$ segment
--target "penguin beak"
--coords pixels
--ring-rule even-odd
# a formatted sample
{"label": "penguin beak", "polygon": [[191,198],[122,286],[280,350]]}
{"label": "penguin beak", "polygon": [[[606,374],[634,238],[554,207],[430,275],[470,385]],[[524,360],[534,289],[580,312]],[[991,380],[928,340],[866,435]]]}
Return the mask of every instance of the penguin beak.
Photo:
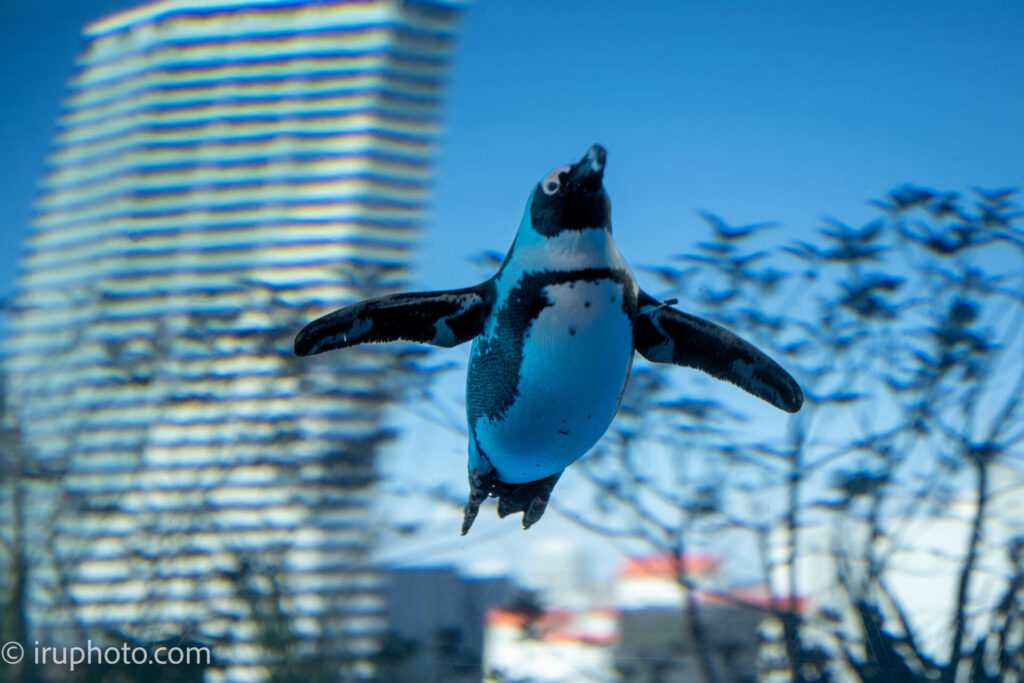
{"label": "penguin beak", "polygon": [[593,144],[580,161],[571,168],[568,179],[570,184],[591,191],[598,189],[602,182],[606,158],[606,150],[598,144]]}

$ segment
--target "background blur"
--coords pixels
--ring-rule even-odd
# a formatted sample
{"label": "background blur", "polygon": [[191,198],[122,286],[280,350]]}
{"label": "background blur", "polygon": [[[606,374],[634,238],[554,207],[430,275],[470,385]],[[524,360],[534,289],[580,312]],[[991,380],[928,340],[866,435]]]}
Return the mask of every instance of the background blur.
{"label": "background blur", "polygon": [[[740,680],[783,676],[791,680],[1010,680],[1024,676],[1020,548],[1022,243],[1019,196],[1001,189],[1021,185],[1024,11],[1015,3],[712,3],[154,2],[5,1],[0,8],[2,230],[10,247],[0,259],[6,317],[3,490],[4,642],[210,643],[217,661],[175,674],[219,680],[286,680],[293,676],[395,680]],[[353,299],[402,288],[453,289],[486,278],[511,241],[530,188],[553,167],[576,160],[593,141],[606,145],[616,241],[646,289],[757,340],[799,378],[811,400],[793,419],[694,373],[637,362],[620,419],[588,459],[569,469],[543,522],[526,533],[486,509],[469,537],[456,535],[466,488],[462,384],[468,347],[440,352],[401,345],[296,361],[289,338],[307,320]],[[0,668],[2,676],[60,678],[65,668]],[[82,675],[133,677],[131,668]]]}

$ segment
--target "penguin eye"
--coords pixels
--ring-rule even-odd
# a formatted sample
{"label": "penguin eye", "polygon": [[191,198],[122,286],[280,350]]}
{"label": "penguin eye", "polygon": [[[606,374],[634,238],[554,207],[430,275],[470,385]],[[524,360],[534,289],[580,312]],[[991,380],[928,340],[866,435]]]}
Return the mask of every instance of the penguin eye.
{"label": "penguin eye", "polygon": [[571,166],[564,166],[556,169],[549,174],[541,183],[541,188],[545,194],[550,196],[557,193],[561,186],[561,176],[567,173],[571,170]]}

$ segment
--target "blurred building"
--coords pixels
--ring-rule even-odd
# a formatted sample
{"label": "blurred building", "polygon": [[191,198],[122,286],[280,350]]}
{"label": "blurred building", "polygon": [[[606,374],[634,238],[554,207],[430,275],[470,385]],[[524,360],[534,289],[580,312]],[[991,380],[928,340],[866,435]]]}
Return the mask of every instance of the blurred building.
{"label": "blurred building", "polygon": [[[712,668],[716,679],[728,683],[744,683],[759,680],[765,658],[778,658],[784,648],[773,613],[782,613],[787,607],[805,614],[812,606],[805,598],[781,605],[762,583],[745,586],[727,585],[719,557],[694,552],[680,557],[661,555],[625,558],[610,590],[593,590],[582,603],[571,606],[545,603],[543,590],[514,593],[509,603],[488,610],[484,640],[483,668],[488,681],[525,680],[550,683],[574,683],[578,681],[682,682],[706,679],[705,667]],[[690,597],[701,633],[692,629]],[[692,596],[685,590],[684,582],[698,587]],[[542,563],[559,556],[553,553],[538,561]]]}
{"label": "blurred building", "polygon": [[575,683],[579,681],[616,681],[613,657],[615,644],[618,638],[616,609],[604,607],[544,610],[533,613],[515,608],[493,608],[487,614],[485,638],[484,669],[488,681],[530,681],[534,683]]}
{"label": "blurred building", "polygon": [[616,604],[624,610],[651,608],[675,607],[683,604],[686,596],[680,577],[699,582],[706,588],[720,588],[719,571],[722,563],[718,557],[702,553],[687,553],[679,558],[668,555],[656,555],[627,558],[620,568],[615,587]]}
{"label": "blurred building", "polygon": [[511,598],[512,584],[507,578],[472,578],[461,576],[453,567],[392,569],[387,572],[388,633],[378,666],[380,679],[392,683],[479,683],[482,679],[483,640],[485,617],[488,611],[506,603]]}
{"label": "blurred building", "polygon": [[378,373],[396,362],[393,353],[370,350],[299,361],[291,353],[291,339],[303,323],[354,298],[395,288],[405,280],[412,237],[426,205],[443,88],[461,6],[441,0],[162,0],[97,21],[85,29],[85,43],[72,77],[22,264],[7,343],[8,405],[38,472],[29,495],[33,530],[28,596],[33,633],[55,644],[118,633],[144,642],[182,635],[212,643],[230,678],[260,678],[300,660],[304,677],[367,672],[366,657],[377,650],[387,624],[382,576],[366,564],[373,533],[367,516],[378,445],[388,437],[380,418],[394,388],[382,385]]}
{"label": "blurred building", "polygon": [[695,638],[682,605],[624,611],[619,614],[620,640],[615,651],[615,667],[622,680],[639,683],[684,683],[706,679],[701,658],[706,658],[719,680],[725,683],[752,683],[758,680],[757,658],[762,644],[759,632],[766,613],[755,608],[730,604],[702,604],[699,608],[699,617],[702,627],[703,653]]}
{"label": "blurred building", "polygon": [[[745,586],[727,585],[721,573],[722,559],[712,555],[693,553],[678,558],[668,555],[629,558],[622,564],[617,583],[617,595],[619,639],[615,651],[615,669],[623,680],[639,683],[681,683],[706,679],[705,670],[709,666],[722,683],[746,683],[761,680],[761,660],[777,645],[776,620],[770,617],[775,602],[764,583]],[[809,602],[801,597],[788,606],[802,613],[809,609]],[[699,634],[689,613],[691,597]],[[691,596],[684,585],[683,580],[698,588]]]}

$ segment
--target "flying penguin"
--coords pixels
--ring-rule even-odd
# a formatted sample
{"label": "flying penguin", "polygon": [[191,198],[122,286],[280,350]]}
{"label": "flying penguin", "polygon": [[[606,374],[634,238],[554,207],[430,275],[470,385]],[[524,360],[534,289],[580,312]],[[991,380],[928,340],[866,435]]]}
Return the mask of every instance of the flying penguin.
{"label": "flying penguin", "polygon": [[463,289],[388,295],[347,306],[309,323],[295,338],[295,354],[305,356],[364,343],[404,340],[448,348],[473,340],[467,378],[466,401],[469,438],[469,493],[461,533],[468,533],[485,498],[496,497],[499,517],[522,511],[524,529],[542,517],[552,490],[565,468],[581,457],[600,439],[617,411],[630,371],[634,350],[649,361],[694,368],[731,383],[791,414],[800,410],[804,397],[798,384],[782,367],[754,346],[716,324],[670,307],[641,290],[611,237],[610,200],[602,184],[607,151],[595,143],[578,163],[554,169],[533,188],[513,244],[495,274],[485,282]]}

